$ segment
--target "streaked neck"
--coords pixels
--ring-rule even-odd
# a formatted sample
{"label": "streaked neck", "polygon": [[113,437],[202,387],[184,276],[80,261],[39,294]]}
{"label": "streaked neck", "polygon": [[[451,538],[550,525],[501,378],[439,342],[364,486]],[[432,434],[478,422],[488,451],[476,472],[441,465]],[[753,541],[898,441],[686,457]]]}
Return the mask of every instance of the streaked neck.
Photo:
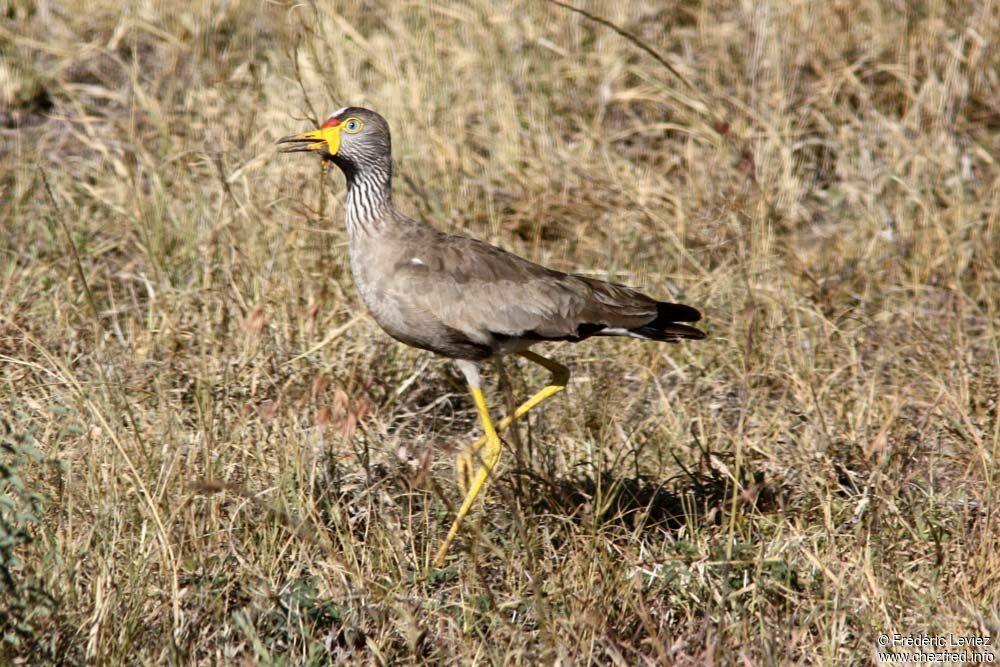
{"label": "streaked neck", "polygon": [[391,165],[368,165],[362,169],[344,169],[347,181],[346,222],[350,236],[369,235],[380,231],[389,217],[393,206],[391,198]]}

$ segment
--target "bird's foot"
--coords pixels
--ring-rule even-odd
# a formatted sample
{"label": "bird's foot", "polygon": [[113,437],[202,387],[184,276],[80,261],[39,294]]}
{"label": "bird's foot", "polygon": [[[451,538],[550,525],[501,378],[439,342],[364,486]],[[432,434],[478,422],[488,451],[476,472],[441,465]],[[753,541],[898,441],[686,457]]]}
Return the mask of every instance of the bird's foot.
{"label": "bird's foot", "polygon": [[455,460],[455,476],[456,482],[463,494],[467,494],[470,487],[476,470],[481,463],[481,449],[486,441],[486,437],[481,437],[457,454]]}

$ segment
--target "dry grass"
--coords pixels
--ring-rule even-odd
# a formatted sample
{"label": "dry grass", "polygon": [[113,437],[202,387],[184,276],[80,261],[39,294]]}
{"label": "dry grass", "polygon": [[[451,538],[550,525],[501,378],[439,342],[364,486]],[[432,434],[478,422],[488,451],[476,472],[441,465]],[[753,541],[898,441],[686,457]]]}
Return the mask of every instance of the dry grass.
{"label": "dry grass", "polygon": [[[539,2],[292,4],[240,1],[190,4],[7,0],[0,30],[0,398],[7,465],[42,504],[10,571],[26,605],[6,608],[0,657],[73,663],[289,663],[820,664],[870,661],[880,632],[1000,634],[1000,513],[997,509],[1000,261],[1000,11],[996,2],[727,2],[676,0],[586,5],[658,51],[693,87],[618,34],[559,7]],[[272,141],[349,102],[377,108],[393,123],[400,208],[447,229],[478,236],[558,268],[608,277],[695,304],[706,312],[707,342],[672,347],[617,340],[548,349],[575,371],[569,390],[530,421],[443,571],[426,569],[460,498],[451,480],[452,454],[479,432],[471,402],[450,364],[391,342],[362,311],[346,263],[342,179],[309,159],[276,155]],[[545,376],[512,363],[512,394],[523,395]],[[33,442],[45,461],[9,453]]]}

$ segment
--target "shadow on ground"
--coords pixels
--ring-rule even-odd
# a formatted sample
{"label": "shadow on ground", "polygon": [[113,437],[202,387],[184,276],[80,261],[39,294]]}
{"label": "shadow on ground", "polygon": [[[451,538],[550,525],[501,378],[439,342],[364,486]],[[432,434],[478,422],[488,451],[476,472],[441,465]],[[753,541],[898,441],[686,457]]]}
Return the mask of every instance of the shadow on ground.
{"label": "shadow on ground", "polygon": [[[718,524],[732,506],[732,475],[725,472],[724,466],[717,465],[701,470],[684,470],[681,474],[665,480],[643,475],[625,476],[607,472],[580,474],[564,479],[545,479],[529,469],[512,470],[507,480],[509,491],[521,498],[531,498],[529,505],[535,513],[567,516],[579,521],[595,521],[600,524],[619,524],[631,530],[660,529],[674,531],[691,522],[706,525]],[[763,472],[751,470],[742,475],[737,506],[738,511],[770,512],[779,509],[779,492],[765,482]]]}

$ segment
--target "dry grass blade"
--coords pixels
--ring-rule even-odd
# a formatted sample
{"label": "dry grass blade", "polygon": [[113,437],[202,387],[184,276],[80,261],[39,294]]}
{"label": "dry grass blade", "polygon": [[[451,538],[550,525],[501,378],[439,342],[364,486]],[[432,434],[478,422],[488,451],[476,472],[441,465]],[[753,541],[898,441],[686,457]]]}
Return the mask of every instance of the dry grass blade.
{"label": "dry grass blade", "polygon": [[[1000,5],[994,2],[840,3],[674,0],[619,3],[497,2],[135,3],[16,0],[0,8],[0,535],[15,558],[0,562],[0,663],[142,664],[858,664],[877,661],[879,634],[1000,638],[1000,476],[1000,160]],[[539,349],[573,368],[570,387],[506,438],[511,454],[460,536],[450,568],[427,570],[460,500],[451,469],[455,452],[480,434],[474,408],[452,366],[387,339],[364,313],[350,273],[340,174],[273,152],[276,137],[303,130],[344,104],[369,105],[392,123],[398,207],[449,231],[474,235],[561,270],[615,280],[702,308],[710,337],[697,346],[660,346],[620,340]],[[505,392],[489,386],[496,416],[547,381],[544,372],[512,362]]]}

